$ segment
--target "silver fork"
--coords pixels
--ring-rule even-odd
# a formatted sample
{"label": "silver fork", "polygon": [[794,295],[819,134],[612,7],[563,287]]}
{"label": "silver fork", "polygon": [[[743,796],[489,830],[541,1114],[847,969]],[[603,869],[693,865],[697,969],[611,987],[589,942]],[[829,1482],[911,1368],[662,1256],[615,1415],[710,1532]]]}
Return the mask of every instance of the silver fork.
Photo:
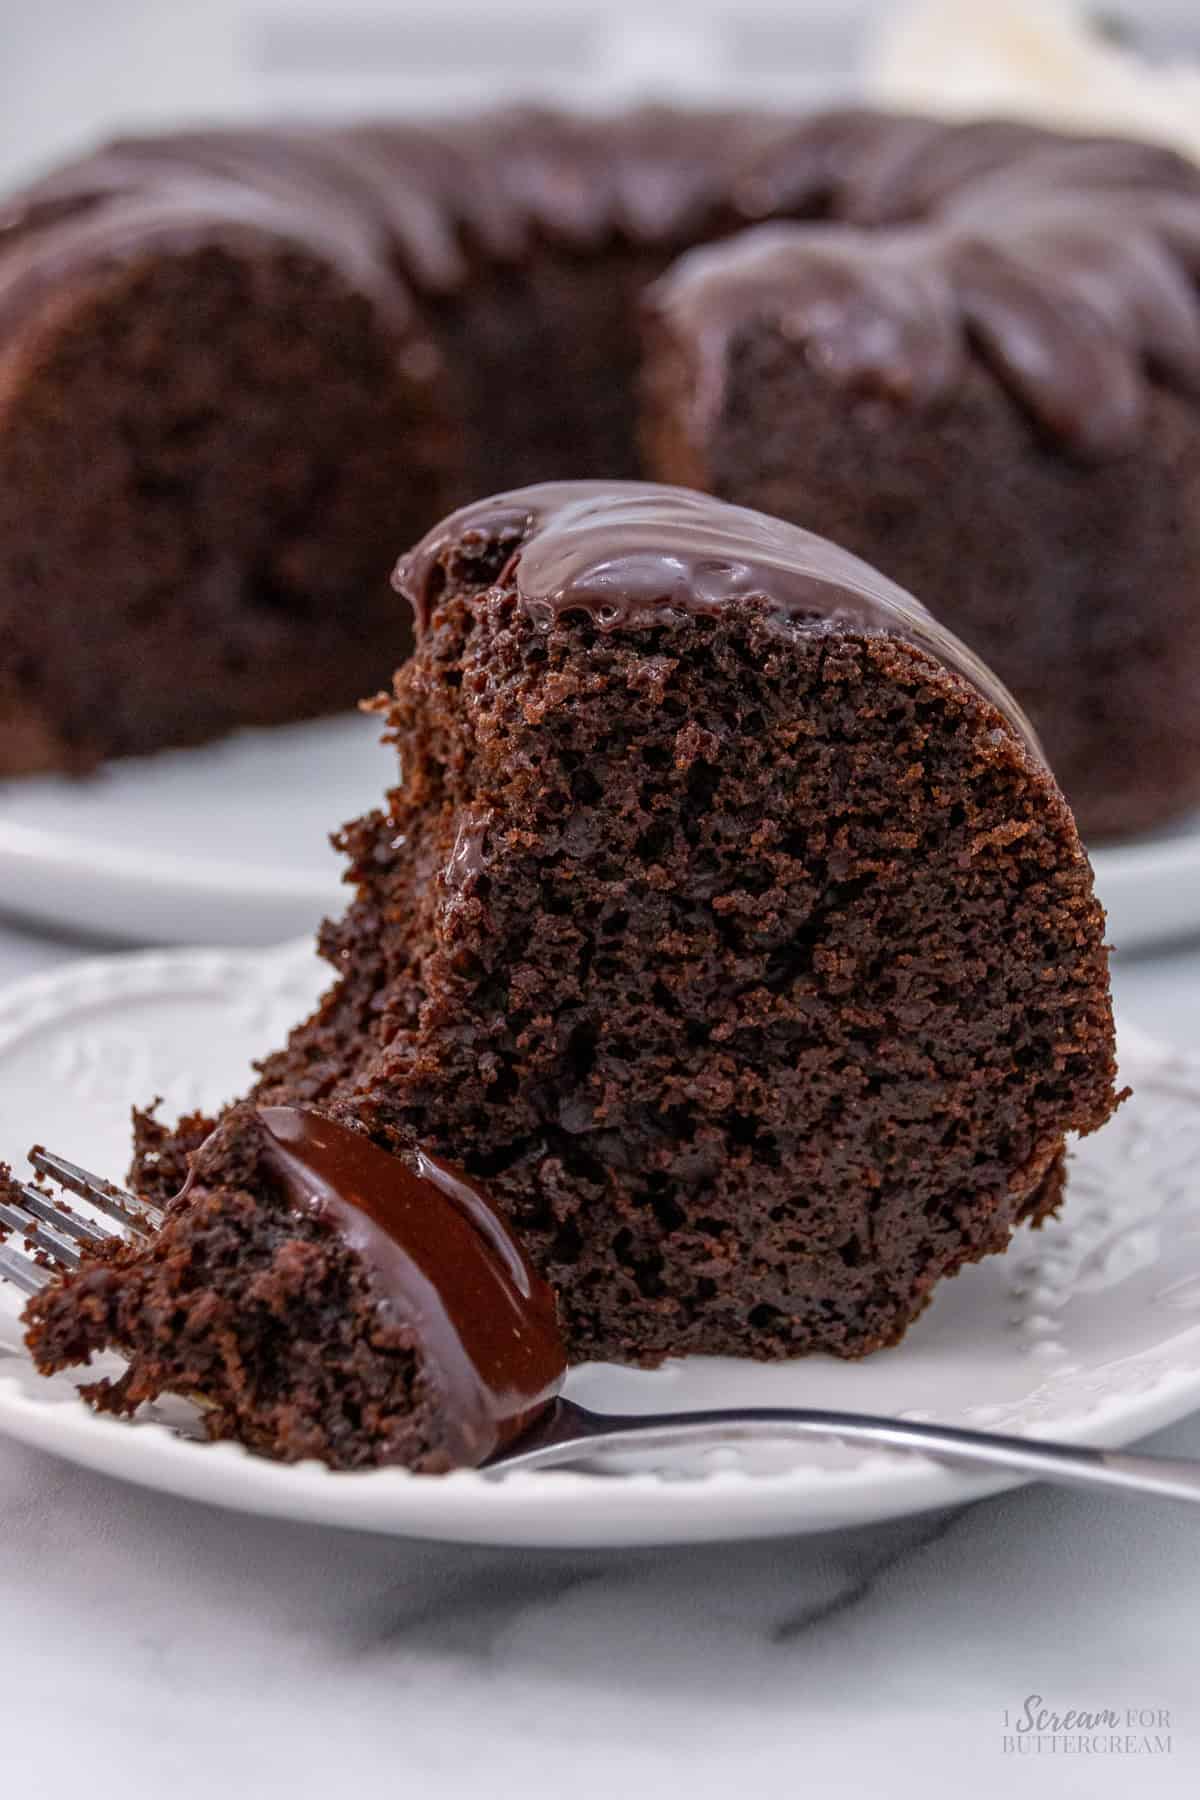
{"label": "silver fork", "polygon": [[30,1296],[40,1291],[60,1272],[79,1268],[82,1248],[129,1234],[139,1239],[151,1236],[166,1215],[155,1205],[38,1146],[28,1156],[36,1172],[82,1200],[107,1219],[115,1221],[120,1230],[54,1201],[32,1183],[20,1186],[19,1200],[0,1200],[0,1230],[13,1234],[8,1243],[0,1243],[0,1277]]}
{"label": "silver fork", "polygon": [[[903,1419],[818,1409],[755,1408],[631,1415],[598,1413],[560,1396],[518,1442],[489,1459],[482,1472],[491,1479],[510,1472],[595,1463],[606,1456],[636,1451],[711,1450],[755,1442],[819,1438],[876,1448],[916,1450],[957,1468],[1018,1474],[1067,1486],[1107,1489],[1200,1503],[1200,1463],[1088,1446],[1077,1446]],[[150,1237],[166,1216],[159,1207],[40,1147],[29,1154],[33,1168],[102,1215],[103,1222],[55,1202],[32,1184],[21,1187],[19,1202],[0,1202],[0,1225],[14,1235],[0,1249],[0,1276],[28,1295],[36,1294],[62,1271],[79,1267],[81,1247],[128,1233],[138,1238]]]}

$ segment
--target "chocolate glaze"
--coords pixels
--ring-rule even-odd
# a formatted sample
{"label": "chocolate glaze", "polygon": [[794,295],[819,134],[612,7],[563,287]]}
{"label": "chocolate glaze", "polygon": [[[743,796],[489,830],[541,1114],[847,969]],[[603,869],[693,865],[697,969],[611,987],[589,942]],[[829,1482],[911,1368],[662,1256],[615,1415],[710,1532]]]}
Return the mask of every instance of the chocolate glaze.
{"label": "chocolate glaze", "polygon": [[117,143],[62,168],[19,194],[0,217],[0,310],[7,329],[76,272],[156,251],[173,253],[250,230],[323,256],[418,341],[413,370],[438,369],[437,319],[427,300],[459,291],[485,262],[519,261],[541,242],[593,253],[611,241],[682,250],[763,218],[810,220],[788,242],[753,240],[713,259],[689,260],[657,290],[657,307],[699,319],[705,352],[698,407],[718,405],[727,340],[750,311],[783,313],[831,380],[876,385],[916,406],[949,398],[974,347],[1044,429],[1087,456],[1120,453],[1137,439],[1147,376],[1161,372],[1200,390],[1200,173],[1169,150],[1116,140],[1073,138],[1003,120],[957,125],[846,108],[805,117],[683,112],[650,106],[614,117],[570,117],[529,107],[445,122],[194,131]]}
{"label": "chocolate glaze", "polygon": [[23,230],[19,218],[0,230],[0,331],[14,331],[73,283],[157,256],[183,256],[215,246],[261,254],[276,250],[307,255],[336,270],[349,287],[369,298],[385,327],[407,335],[413,328],[411,299],[361,236],[330,217],[315,217],[248,190],[226,191],[199,183],[164,194],[135,192],[67,211],[47,209],[36,228]]}
{"label": "chocolate glaze", "polygon": [[1188,391],[1200,392],[1200,176],[1167,151],[1115,141],[1075,141],[995,123],[947,134],[929,126],[905,139],[877,131],[826,203],[834,214],[855,223],[764,226],[725,244],[691,251],[650,291],[648,310],[680,333],[696,362],[693,430],[703,439],[723,401],[730,351],[740,333],[765,320],[795,341],[818,377],[847,388],[884,394],[904,405],[927,408],[951,400],[973,347],[1043,431],[1085,458],[1120,454],[1135,446],[1145,411],[1147,374],[1165,374]]}
{"label": "chocolate glaze", "polygon": [[449,1447],[457,1464],[475,1466],[518,1435],[540,1413],[560,1387],[567,1367],[552,1291],[536,1273],[485,1191],[473,1179],[419,1149],[407,1161],[381,1150],[369,1138],[327,1117],[292,1107],[274,1106],[257,1109],[264,1133],[264,1165],[294,1208],[314,1213],[334,1228],[367,1265],[384,1313],[412,1329],[424,1376],[440,1393]]}
{"label": "chocolate glaze", "polygon": [[456,548],[497,542],[512,546],[510,562],[522,608],[537,629],[548,630],[566,614],[585,613],[601,632],[640,630],[674,622],[682,616],[711,616],[740,603],[756,604],[766,625],[780,632],[823,625],[872,634],[888,633],[911,643],[971,683],[1042,761],[1038,740],[1023,712],[992,671],[909,594],[864,562],[817,535],[763,514],[684,488],[637,482],[565,482],[538,485],[475,503],[450,516],[399,562],[392,581],[413,607],[418,633],[430,629],[436,576]]}
{"label": "chocolate glaze", "polygon": [[713,231],[728,189],[730,167],[763,138],[762,123],[736,115],[687,115],[649,106],[614,118],[572,118],[530,107],[464,121],[188,130],[157,137],[119,140],[52,172],[14,197],[0,213],[0,311],[11,322],[66,276],[156,250],[177,253],[252,224],[264,237],[304,246],[325,259],[411,331],[422,331],[413,298],[452,293],[470,278],[479,261],[517,262],[539,241],[592,251],[617,234],[635,242],[684,245]]}

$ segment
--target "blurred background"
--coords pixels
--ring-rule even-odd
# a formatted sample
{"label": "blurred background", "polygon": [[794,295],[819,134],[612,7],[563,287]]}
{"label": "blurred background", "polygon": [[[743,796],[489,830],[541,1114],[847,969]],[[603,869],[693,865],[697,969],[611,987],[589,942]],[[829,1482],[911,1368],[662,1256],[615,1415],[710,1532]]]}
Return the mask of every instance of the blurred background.
{"label": "blurred background", "polygon": [[[867,92],[908,104],[1048,113],[1087,120],[1090,111],[1170,137],[1189,128],[1200,137],[1200,75],[1173,60],[1200,49],[1200,0],[1116,0],[1091,9],[1067,0],[714,0],[371,0],[39,0],[0,0],[0,183],[7,183],[103,132],[206,118],[437,110],[523,95],[562,102],[605,104],[636,95],[789,104]],[[1156,78],[1147,98],[1145,63]]]}
{"label": "blurred background", "polygon": [[[1200,0],[34,0],[0,0],[0,226],[6,189],[104,137],[214,122],[469,113],[516,99],[595,109],[648,99],[798,112],[830,101],[862,101],[925,113],[1022,117],[1064,127],[1162,140],[1200,160]],[[339,907],[338,872],[325,843],[329,822],[357,814],[386,778],[373,726],[352,715],[113,766],[91,785],[27,777],[0,785],[0,904],[67,927],[155,941],[271,941]],[[1153,842],[1103,848],[1096,865],[1114,936],[1124,948],[1200,929],[1200,815]],[[268,804],[285,778],[294,798],[286,810]],[[86,884],[63,880],[66,865],[87,870]],[[302,752],[312,779],[295,779]],[[109,885],[99,911],[99,870]]]}

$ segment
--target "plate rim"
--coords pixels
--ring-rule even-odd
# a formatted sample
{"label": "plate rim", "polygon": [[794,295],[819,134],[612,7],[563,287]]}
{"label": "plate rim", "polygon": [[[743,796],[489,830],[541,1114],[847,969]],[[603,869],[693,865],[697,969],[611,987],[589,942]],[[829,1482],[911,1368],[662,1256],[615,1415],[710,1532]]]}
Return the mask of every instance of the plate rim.
{"label": "plate rim", "polygon": [[1098,880],[1105,876],[1111,882],[1166,869],[1173,869],[1182,864],[1200,864],[1200,815],[1188,815],[1196,820],[1191,830],[1175,835],[1154,836],[1097,846],[1088,853]]}
{"label": "plate rim", "polygon": [[210,895],[224,893],[231,898],[307,900],[326,905],[338,884],[295,870],[289,875],[266,864],[244,864],[216,857],[190,858],[176,852],[149,850],[135,852],[100,843],[83,845],[62,838],[49,829],[5,819],[0,812],[0,869],[6,858],[27,868],[48,867],[60,873],[85,866],[89,876],[99,875],[114,883],[150,882]]}

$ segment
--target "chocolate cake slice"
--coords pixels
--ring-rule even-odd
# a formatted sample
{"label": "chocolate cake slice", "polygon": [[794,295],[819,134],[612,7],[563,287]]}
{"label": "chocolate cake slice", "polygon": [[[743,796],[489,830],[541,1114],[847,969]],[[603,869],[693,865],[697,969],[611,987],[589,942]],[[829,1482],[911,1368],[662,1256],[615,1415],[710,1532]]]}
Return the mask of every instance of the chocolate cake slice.
{"label": "chocolate cake slice", "polygon": [[404,772],[384,808],[343,831],[358,898],[321,941],[338,979],[316,1014],[263,1069],[257,1102],[314,1105],[354,1119],[381,1145],[418,1141],[485,1179],[558,1296],[572,1357],[643,1361],[690,1352],[780,1357],[819,1349],[853,1357],[900,1339],[942,1276],[1007,1243],[1017,1221],[1042,1218],[1061,1199],[1065,1132],[1096,1129],[1114,1107],[1112,1025],[1101,912],[1071,815],[1020,712],[989,672],[907,595],[835,546],[781,523],[683,490],[632,484],[551,484],[491,499],[452,516],[399,565],[397,584],[413,605],[419,642],[384,710]]}
{"label": "chocolate cake slice", "polygon": [[[263,1067],[256,1090],[220,1120],[142,1127],[134,1184],[170,1207],[162,1237],[147,1250],[121,1252],[31,1304],[31,1344],[43,1367],[60,1367],[109,1344],[133,1356],[129,1377],[97,1398],[122,1408],[165,1387],[205,1396],[213,1429],[280,1455],[316,1454],[345,1467],[394,1457],[428,1469],[464,1459],[459,1391],[446,1381],[445,1328],[417,1315],[360,1220],[381,1217],[372,1185],[441,1157],[493,1203],[556,1298],[570,1358],[649,1363],[691,1352],[775,1359],[819,1350],[853,1358],[900,1340],[942,1277],[1007,1244],[1019,1221],[1041,1221],[1062,1199],[1067,1132],[1098,1128],[1117,1103],[1103,918],[1071,816],[1023,716],[993,675],[913,599],[852,556],[799,529],[680,488],[570,483],[506,493],[452,515],[401,562],[396,578],[416,617],[417,650],[379,706],[400,753],[403,779],[380,810],[343,829],[357,898],[320,944],[338,978],[317,1011]],[[304,1134],[334,1131],[373,1167],[326,1166],[294,1176],[275,1140],[279,1118]],[[544,1307],[538,1353],[509,1413],[524,1419],[555,1376]],[[480,1293],[475,1330],[512,1301],[513,1278]],[[444,1195],[424,1187],[420,1203],[444,1214]],[[471,1442],[494,1441],[494,1407]]]}
{"label": "chocolate cake slice", "polygon": [[[567,1368],[553,1300],[480,1185],[418,1149],[390,1156],[360,1133],[304,1109],[234,1107],[196,1150],[185,1192],[167,1200],[167,1219],[147,1244],[115,1240],[85,1255],[82,1268],[32,1299],[26,1311],[29,1347],[44,1373],[86,1362],[104,1348],[128,1359],[123,1376],[96,1380],[81,1391],[100,1410],[126,1415],[166,1391],[197,1399],[208,1432],[289,1462],[311,1456],[343,1470],[397,1463],[427,1474],[477,1464],[520,1433],[553,1396]],[[140,1132],[148,1155],[160,1134],[145,1119]]]}

